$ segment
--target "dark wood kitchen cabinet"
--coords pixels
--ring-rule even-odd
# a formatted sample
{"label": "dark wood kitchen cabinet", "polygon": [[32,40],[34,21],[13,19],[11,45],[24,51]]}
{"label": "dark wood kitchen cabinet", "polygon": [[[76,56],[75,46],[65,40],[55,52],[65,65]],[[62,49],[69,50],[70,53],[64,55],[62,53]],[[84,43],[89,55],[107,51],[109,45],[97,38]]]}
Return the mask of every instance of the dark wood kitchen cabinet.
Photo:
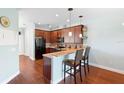
{"label": "dark wood kitchen cabinet", "polygon": [[55,48],[46,48],[46,53],[49,53],[56,52]]}
{"label": "dark wood kitchen cabinet", "polygon": [[74,30],[75,28],[74,37],[74,43],[80,43],[78,44],[83,43],[83,41],[80,36],[81,33],[83,36],[82,30],[82,26],[81,25],[79,26],[75,26]]}
{"label": "dark wood kitchen cabinet", "polygon": [[53,43],[57,43],[57,31],[51,31],[50,34],[50,42]]}
{"label": "dark wood kitchen cabinet", "polygon": [[[83,29],[83,25],[79,25],[77,26],[76,26],[65,28],[52,31],[47,31],[36,29],[35,32],[35,36],[39,36],[42,37],[46,39],[46,43],[57,43],[57,38],[60,37],[64,37],[64,43],[77,43],[78,44],[83,43],[83,41],[79,36],[81,33],[83,36],[82,27]],[[72,34],[72,36],[69,36],[69,32],[73,33]]]}
{"label": "dark wood kitchen cabinet", "polygon": [[65,43],[69,43],[69,35],[68,37],[69,30],[67,29],[63,29],[64,42]]}
{"label": "dark wood kitchen cabinet", "polygon": [[46,43],[50,43],[50,32],[48,31],[44,31],[44,38],[46,39]]}
{"label": "dark wood kitchen cabinet", "polygon": [[[77,25],[79,26],[76,26],[68,28],[63,29],[64,33],[63,31],[64,35],[63,33],[65,43],[75,43],[79,44],[82,43],[82,39],[78,36],[81,34],[83,34],[82,31],[82,27],[84,26],[81,25]],[[72,36],[69,36],[69,32],[73,33],[72,34]]]}
{"label": "dark wood kitchen cabinet", "polygon": [[[70,28],[68,28],[64,29],[64,39],[65,43],[74,43],[74,28],[72,27]],[[69,36],[69,33],[72,33],[72,36]]]}
{"label": "dark wood kitchen cabinet", "polygon": [[43,30],[35,29],[35,37],[44,37],[44,31]]}
{"label": "dark wood kitchen cabinet", "polygon": [[62,29],[61,29],[57,31],[57,37],[64,37],[63,32],[64,34],[64,30]]}
{"label": "dark wood kitchen cabinet", "polygon": [[35,37],[42,37],[46,39],[46,43],[50,43],[50,32],[48,31],[43,30],[35,29]]}

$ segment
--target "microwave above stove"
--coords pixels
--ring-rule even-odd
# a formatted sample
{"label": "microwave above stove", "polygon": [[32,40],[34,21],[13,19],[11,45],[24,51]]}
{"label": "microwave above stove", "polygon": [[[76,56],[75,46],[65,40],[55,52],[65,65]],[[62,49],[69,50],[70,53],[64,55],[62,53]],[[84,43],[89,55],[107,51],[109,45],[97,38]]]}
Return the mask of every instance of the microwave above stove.
{"label": "microwave above stove", "polygon": [[64,43],[64,37],[58,37],[57,39],[57,43]]}

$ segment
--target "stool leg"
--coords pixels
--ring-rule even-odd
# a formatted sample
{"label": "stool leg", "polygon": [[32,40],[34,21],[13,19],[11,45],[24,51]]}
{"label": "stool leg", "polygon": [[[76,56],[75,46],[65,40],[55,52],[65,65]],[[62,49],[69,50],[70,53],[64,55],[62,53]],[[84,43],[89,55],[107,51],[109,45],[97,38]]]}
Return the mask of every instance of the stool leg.
{"label": "stool leg", "polygon": [[[70,72],[72,74],[72,67],[69,68],[71,69]],[[71,74],[70,77],[72,80],[72,76]]]}
{"label": "stool leg", "polygon": [[74,79],[76,85],[76,67],[74,67]]}
{"label": "stool leg", "polygon": [[86,67],[85,58],[84,60],[84,71],[86,77]]}
{"label": "stool leg", "polygon": [[64,82],[65,84],[65,80],[66,72],[66,65],[64,63]]}
{"label": "stool leg", "polygon": [[81,61],[80,63],[80,67],[79,65],[80,73],[80,79],[82,83],[82,79],[81,70]]}
{"label": "stool leg", "polygon": [[89,59],[87,57],[87,63],[88,73],[89,71]]}

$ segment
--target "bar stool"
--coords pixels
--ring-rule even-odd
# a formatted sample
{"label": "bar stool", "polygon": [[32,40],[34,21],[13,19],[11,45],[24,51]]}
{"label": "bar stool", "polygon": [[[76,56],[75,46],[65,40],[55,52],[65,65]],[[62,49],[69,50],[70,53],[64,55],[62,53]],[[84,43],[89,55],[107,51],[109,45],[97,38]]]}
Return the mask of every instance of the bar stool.
{"label": "bar stool", "polygon": [[[84,55],[83,55],[81,63],[83,64],[84,68],[85,72],[84,70],[86,76],[86,70],[88,70],[89,73],[89,54],[91,47],[89,46],[87,46],[85,50]],[[86,68],[87,65],[87,69]]]}
{"label": "bar stool", "polygon": [[[63,61],[64,65],[64,81],[65,83],[65,78],[67,72],[69,75],[74,77],[75,85],[76,83],[76,73],[79,72],[80,72],[80,79],[82,83],[81,69],[81,63],[83,51],[83,49],[79,50],[77,50],[76,53],[74,61],[73,59],[66,59]],[[71,67],[67,69],[66,66],[67,66]],[[74,71],[72,74],[72,69]],[[76,68],[79,67],[78,69]]]}

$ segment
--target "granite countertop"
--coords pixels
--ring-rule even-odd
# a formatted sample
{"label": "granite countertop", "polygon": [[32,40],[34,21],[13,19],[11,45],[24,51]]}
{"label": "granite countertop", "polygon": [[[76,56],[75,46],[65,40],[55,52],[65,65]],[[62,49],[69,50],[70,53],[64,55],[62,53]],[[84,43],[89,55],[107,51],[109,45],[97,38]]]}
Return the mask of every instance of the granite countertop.
{"label": "granite countertop", "polygon": [[77,49],[73,48],[66,48],[65,50],[57,52],[50,53],[44,54],[42,55],[45,57],[51,58],[56,57],[62,56],[76,52],[76,50],[79,50],[83,48],[75,48]]}

